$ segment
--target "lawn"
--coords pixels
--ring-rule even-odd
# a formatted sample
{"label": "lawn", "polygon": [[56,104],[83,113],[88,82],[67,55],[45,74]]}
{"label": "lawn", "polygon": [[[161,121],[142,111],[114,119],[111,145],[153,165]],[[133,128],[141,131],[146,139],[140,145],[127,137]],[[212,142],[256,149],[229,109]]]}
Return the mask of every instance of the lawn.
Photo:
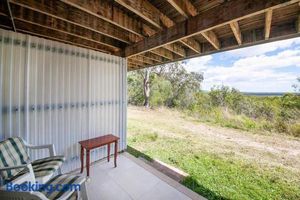
{"label": "lawn", "polygon": [[149,110],[137,107],[129,107],[128,112],[128,145],[138,150],[151,158],[160,160],[184,171],[190,175],[181,183],[208,199],[289,199],[300,199],[300,140],[296,138],[275,134],[253,133],[226,128],[219,127],[201,123],[177,111],[167,109]]}

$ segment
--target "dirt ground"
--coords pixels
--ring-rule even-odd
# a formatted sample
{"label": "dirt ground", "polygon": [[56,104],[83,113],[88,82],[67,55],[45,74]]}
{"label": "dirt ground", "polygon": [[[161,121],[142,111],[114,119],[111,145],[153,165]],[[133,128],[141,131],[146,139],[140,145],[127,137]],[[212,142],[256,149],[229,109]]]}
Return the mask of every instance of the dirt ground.
{"label": "dirt ground", "polygon": [[[212,125],[198,122],[195,119],[188,117],[180,112],[163,108],[154,110],[128,106],[128,119],[129,123],[143,122],[147,121],[147,123],[143,123],[143,125],[160,135],[165,135],[169,137],[174,137],[178,138],[183,137],[192,139],[195,141],[199,141],[199,146],[195,147],[209,152],[213,152],[224,156],[229,155],[248,160],[252,160],[261,165],[267,165],[270,167],[280,166],[300,173],[300,139],[273,133],[261,133],[249,132],[233,129],[220,127],[216,125]],[[145,127],[139,127],[142,129]],[[130,130],[128,134],[130,135]]]}

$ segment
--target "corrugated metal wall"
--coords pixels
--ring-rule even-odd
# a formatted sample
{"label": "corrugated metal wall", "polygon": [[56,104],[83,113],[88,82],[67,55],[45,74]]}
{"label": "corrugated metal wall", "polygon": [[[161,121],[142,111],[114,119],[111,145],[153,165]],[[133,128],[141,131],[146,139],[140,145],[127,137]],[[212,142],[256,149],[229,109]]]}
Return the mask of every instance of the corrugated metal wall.
{"label": "corrugated metal wall", "polygon": [[[122,58],[78,47],[0,29],[0,106],[2,110],[0,117],[0,140],[13,136],[20,136],[26,139],[31,144],[42,144],[55,143],[57,154],[64,154],[67,160],[63,170],[68,171],[80,167],[79,156],[80,150],[78,141],[85,139],[112,133],[120,137],[119,150],[124,150],[126,146],[126,103],[126,60]],[[95,160],[106,156],[106,147],[95,151],[91,154],[91,159]],[[34,151],[31,156],[35,159],[46,155],[46,151]]]}

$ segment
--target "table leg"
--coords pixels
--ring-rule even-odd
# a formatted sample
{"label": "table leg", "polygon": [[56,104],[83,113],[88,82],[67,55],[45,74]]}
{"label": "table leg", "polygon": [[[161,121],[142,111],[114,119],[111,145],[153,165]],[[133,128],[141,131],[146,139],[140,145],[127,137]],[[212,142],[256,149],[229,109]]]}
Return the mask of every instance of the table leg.
{"label": "table leg", "polygon": [[81,169],[80,173],[84,172],[83,171],[84,165],[84,159],[83,161],[84,157],[84,149],[81,145],[80,161],[81,161]]}
{"label": "table leg", "polygon": [[90,161],[90,150],[87,149],[86,152],[86,164],[87,172],[87,176],[89,176]]}
{"label": "table leg", "polygon": [[110,159],[110,142],[107,146],[108,155],[107,160],[109,163]]}
{"label": "table leg", "polygon": [[118,145],[118,141],[115,142],[115,147],[114,160],[114,166],[117,167],[117,159]]}

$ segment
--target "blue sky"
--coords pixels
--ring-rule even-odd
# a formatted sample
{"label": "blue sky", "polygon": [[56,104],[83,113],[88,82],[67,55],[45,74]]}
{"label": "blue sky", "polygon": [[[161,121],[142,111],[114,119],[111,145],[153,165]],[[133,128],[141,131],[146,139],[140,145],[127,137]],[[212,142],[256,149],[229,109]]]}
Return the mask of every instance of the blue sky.
{"label": "blue sky", "polygon": [[215,85],[225,85],[236,88],[244,92],[293,92],[293,88],[291,86],[296,83],[296,78],[300,76],[300,38],[295,38],[276,42],[238,49],[206,56],[190,59],[185,62],[186,69],[189,71],[203,72],[204,76],[204,81],[201,89],[208,90]]}

